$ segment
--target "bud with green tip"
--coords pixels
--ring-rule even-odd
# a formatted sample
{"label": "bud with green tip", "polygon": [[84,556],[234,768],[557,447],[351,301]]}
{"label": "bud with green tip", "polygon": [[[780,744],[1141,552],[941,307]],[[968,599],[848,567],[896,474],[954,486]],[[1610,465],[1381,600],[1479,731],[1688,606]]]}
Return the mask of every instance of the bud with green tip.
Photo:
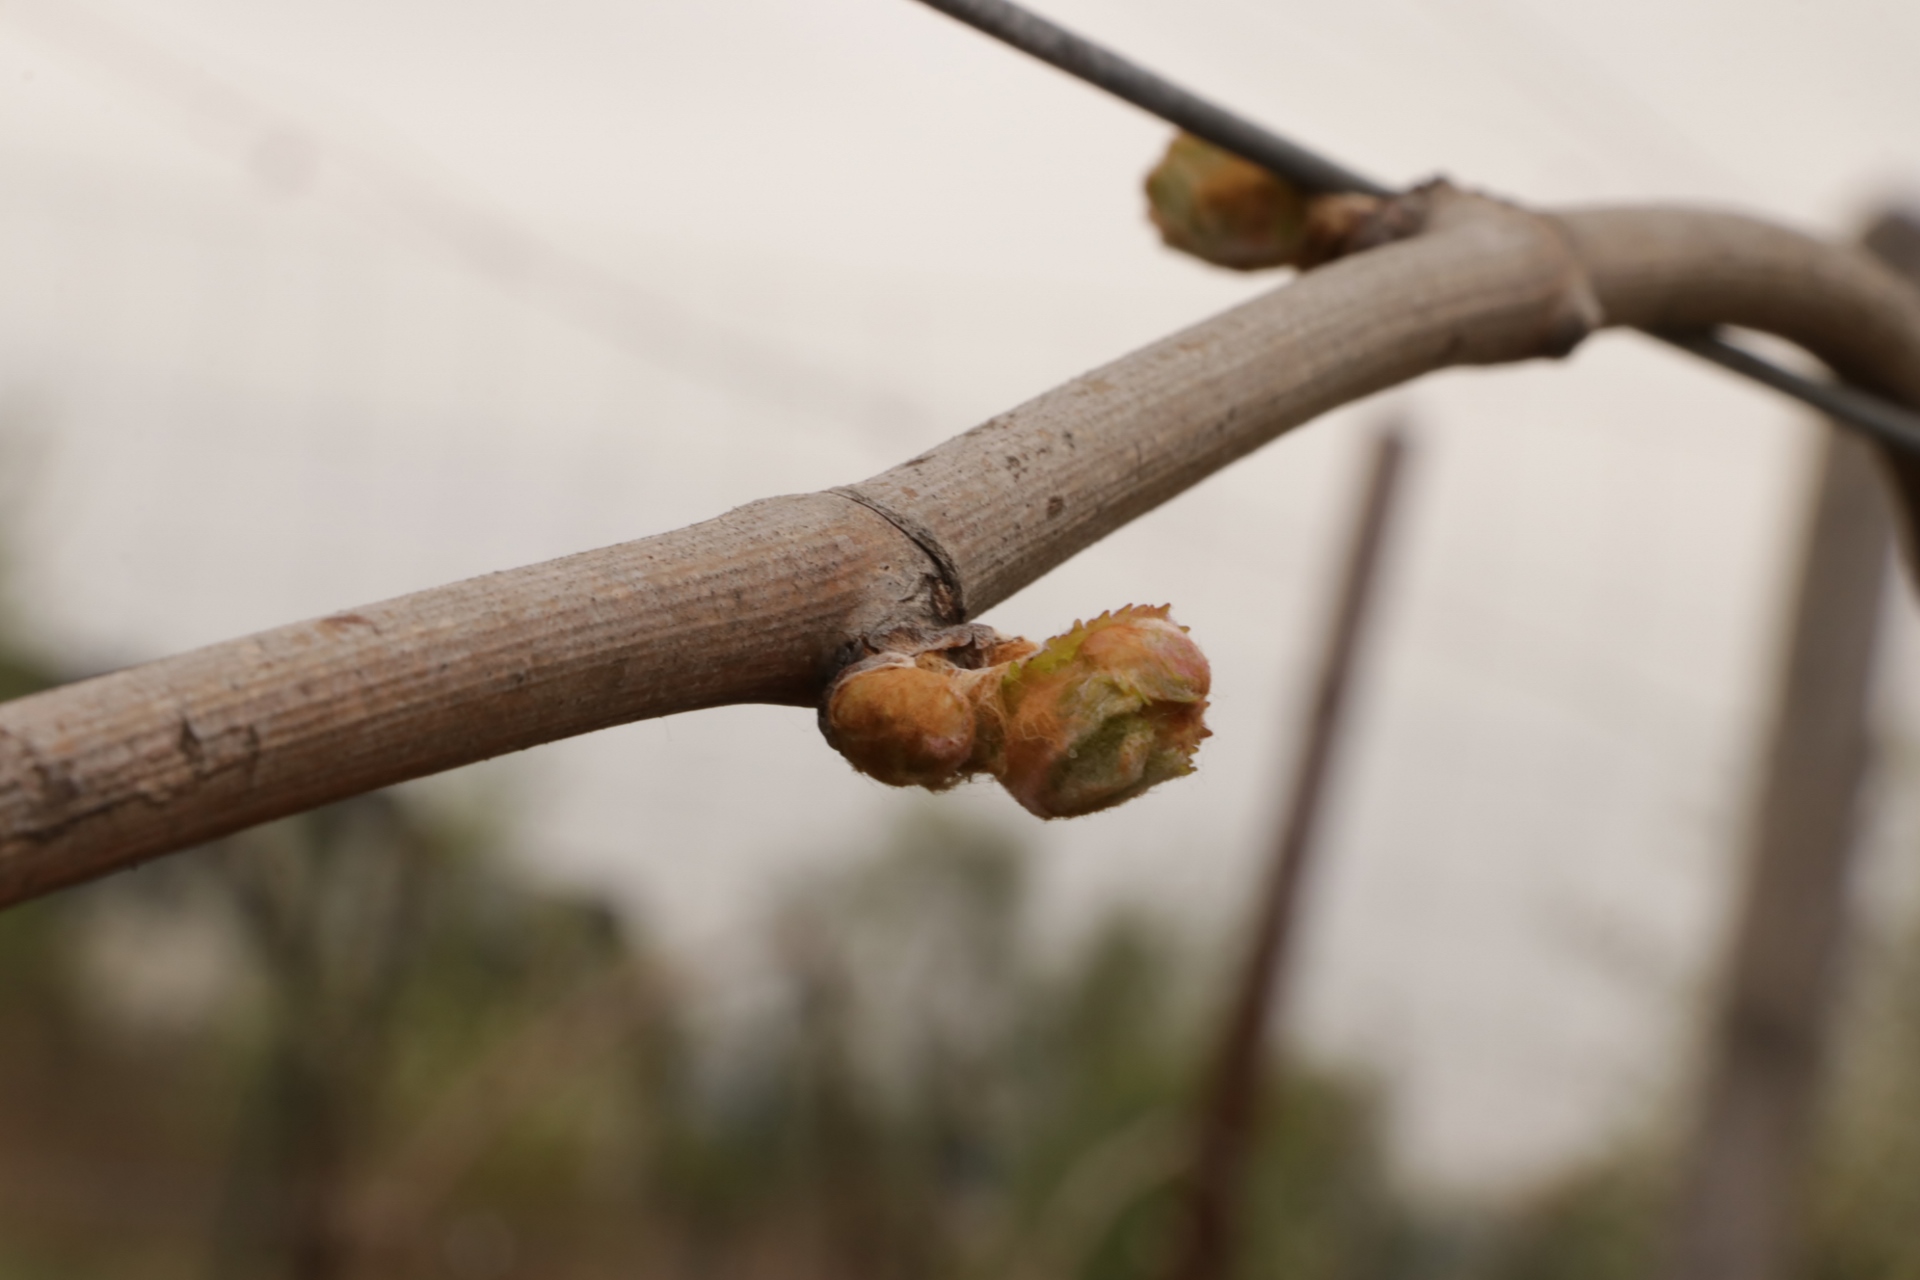
{"label": "bud with green tip", "polygon": [[848,669],[827,693],[821,722],[828,738],[860,771],[892,785],[944,790],[979,772],[995,775],[1022,806],[1045,819],[1090,813],[1122,802],[1165,780],[1192,772],[1191,755],[1208,732],[1202,722],[1211,675],[1206,658],[1163,608],[1129,606],[1083,623],[1041,647],[990,633],[958,643],[958,633],[927,642],[901,637],[905,648],[881,652]]}
{"label": "bud with green tip", "polygon": [[1001,720],[995,773],[1021,806],[1044,818],[1075,816],[1117,805],[1166,780],[1193,772],[1192,756],[1209,731],[1203,726],[1211,673],[1205,656],[1164,607],[1130,606],[1095,618],[1048,642],[1037,654],[1009,664],[998,689]]}
{"label": "bud with green tip", "polygon": [[1145,181],[1150,217],[1168,246],[1218,266],[1243,271],[1289,266],[1305,270],[1412,232],[1406,220],[1421,217],[1419,203],[1348,192],[1309,195],[1264,168],[1184,132],[1175,136],[1165,155]]}
{"label": "bud with green tip", "polygon": [[1309,202],[1305,194],[1268,170],[1185,133],[1175,136],[1165,155],[1145,181],[1150,216],[1167,245],[1218,266],[1249,272],[1298,262],[1308,233]]}

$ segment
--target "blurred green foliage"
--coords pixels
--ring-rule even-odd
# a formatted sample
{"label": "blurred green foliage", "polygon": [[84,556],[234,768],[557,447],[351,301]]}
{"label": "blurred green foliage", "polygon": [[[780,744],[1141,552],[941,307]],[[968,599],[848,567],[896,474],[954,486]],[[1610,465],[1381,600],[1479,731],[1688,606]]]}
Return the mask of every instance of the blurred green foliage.
{"label": "blurred green foliage", "polygon": [[[927,820],[895,833],[890,847],[848,873],[796,887],[760,937],[741,940],[748,998],[683,978],[599,901],[531,884],[487,850],[487,837],[391,797],[373,797],[320,811],[0,916],[0,1277],[664,1275],[800,1277],[1147,1276],[1162,1266],[1202,1024],[1176,946],[1142,919],[1115,917],[1063,957],[1034,953],[1021,853],[996,834]],[[1326,1075],[1269,1082],[1286,1122],[1260,1151],[1249,1276],[1373,1276],[1402,1226],[1379,1159],[1377,1111],[1367,1090]]]}
{"label": "blurred green foliage", "polygon": [[1860,978],[1834,1092],[1827,1147],[1818,1174],[1812,1218],[1809,1275],[1814,1280],[1920,1280],[1920,919],[1915,919],[1890,949],[1872,956]]}

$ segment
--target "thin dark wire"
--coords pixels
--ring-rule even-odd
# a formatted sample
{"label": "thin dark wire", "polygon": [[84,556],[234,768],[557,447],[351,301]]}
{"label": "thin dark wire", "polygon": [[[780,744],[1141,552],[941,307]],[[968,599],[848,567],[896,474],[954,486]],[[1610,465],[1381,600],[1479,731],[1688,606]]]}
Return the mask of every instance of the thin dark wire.
{"label": "thin dark wire", "polygon": [[1789,372],[1714,334],[1680,334],[1646,331],[1655,338],[1813,405],[1832,418],[1845,421],[1862,433],[1890,447],[1920,454],[1920,417],[1845,384],[1817,381]]}
{"label": "thin dark wire", "polygon": [[1204,140],[1259,164],[1309,192],[1357,192],[1384,197],[1393,194],[1391,189],[1312,152],[1178,86],[1122,56],[1005,0],[922,0],[931,7],[1132,104]]}
{"label": "thin dark wire", "polygon": [[[1267,130],[1172,83],[1136,63],[1007,0],[920,0],[920,2],[1126,101],[1191,134],[1261,166],[1306,190],[1316,192],[1356,192],[1385,197],[1392,190]],[[1653,336],[1796,399],[1892,448],[1920,453],[1920,414],[1855,388],[1803,377],[1706,333],[1681,337],[1659,334]]]}

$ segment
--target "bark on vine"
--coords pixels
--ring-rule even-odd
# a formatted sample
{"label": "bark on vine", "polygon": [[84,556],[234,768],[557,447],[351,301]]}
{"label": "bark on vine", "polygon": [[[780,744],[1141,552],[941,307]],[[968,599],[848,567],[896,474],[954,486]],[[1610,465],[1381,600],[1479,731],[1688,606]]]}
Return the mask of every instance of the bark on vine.
{"label": "bark on vine", "polygon": [[[479,578],[261,633],[0,705],[0,903],[16,901],[334,799],[609,725],[732,703],[814,704],[841,667],[893,630],[961,624],[1219,468],[1328,410],[1443,367],[1561,356],[1603,324],[1682,329],[1733,323],[1797,341],[1851,380],[1920,407],[1920,295],[1864,254],[1734,214],[1626,207],[1543,215],[1439,185],[1408,196],[1403,239],[1358,252],[1042,395],[878,476],[829,492],[766,499],[679,531]],[[1920,461],[1893,460],[1910,525],[1920,487]]]}

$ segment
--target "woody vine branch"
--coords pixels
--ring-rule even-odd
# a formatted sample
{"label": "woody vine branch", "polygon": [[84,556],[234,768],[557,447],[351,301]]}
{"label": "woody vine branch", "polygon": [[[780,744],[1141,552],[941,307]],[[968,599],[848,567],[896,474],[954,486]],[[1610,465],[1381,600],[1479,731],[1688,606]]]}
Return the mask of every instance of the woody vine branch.
{"label": "woody vine branch", "polygon": [[[675,532],[474,579],[232,641],[0,705],[0,903],[14,902],[327,801],[609,725],[735,703],[815,704],[840,670],[901,629],[960,625],[1212,472],[1326,411],[1440,368],[1561,356],[1602,325],[1694,330],[1724,323],[1775,333],[1807,348],[1849,379],[1909,406],[1920,405],[1920,296],[1865,255],[1745,217],[1680,209],[1618,208],[1539,214],[1439,185],[1403,198],[1399,240],[1342,257],[1274,291],[1096,370],[871,479],[831,492],[770,498]],[[1891,463],[1910,531],[1920,492],[1920,463]]]}

